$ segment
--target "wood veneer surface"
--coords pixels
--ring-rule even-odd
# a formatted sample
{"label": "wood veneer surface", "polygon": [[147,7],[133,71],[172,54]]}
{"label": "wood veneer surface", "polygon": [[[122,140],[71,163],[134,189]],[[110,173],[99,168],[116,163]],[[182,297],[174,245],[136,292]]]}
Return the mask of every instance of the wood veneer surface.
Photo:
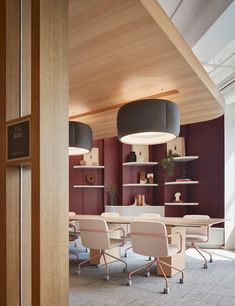
{"label": "wood veneer surface", "polygon": [[[76,120],[90,124],[93,129],[95,139],[117,136],[116,127],[117,108],[95,113],[104,107],[112,107],[118,104],[148,97],[154,98],[158,94],[175,90],[179,92],[165,97],[175,102],[179,105],[181,116],[181,124],[186,124],[204,121],[218,117],[223,113],[224,100],[211,80],[167,16],[155,0],[129,0],[125,1],[113,0],[108,1],[104,0],[81,1],[69,0],[69,22],[70,92],[70,110],[69,114]],[[78,119],[74,118],[75,114],[79,115]],[[86,116],[81,117],[84,112]],[[88,116],[87,112],[92,112]]]}

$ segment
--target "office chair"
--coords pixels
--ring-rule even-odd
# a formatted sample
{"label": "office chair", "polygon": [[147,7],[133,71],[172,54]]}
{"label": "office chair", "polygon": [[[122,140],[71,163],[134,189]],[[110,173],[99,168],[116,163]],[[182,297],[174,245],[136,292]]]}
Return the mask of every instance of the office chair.
{"label": "office chair", "polygon": [[[168,281],[165,273],[162,267],[162,264],[170,267],[180,272],[181,274],[180,283],[184,283],[184,273],[183,271],[164,262],[159,259],[161,257],[169,257],[178,253],[182,252],[182,238],[181,233],[177,232],[171,235],[167,235],[166,227],[164,223],[155,221],[136,221],[131,223],[130,227],[131,229],[131,235],[133,250],[136,253],[143,255],[154,257],[154,260],[138,269],[134,270],[128,274],[128,285],[131,286],[132,284],[132,275],[141,270],[147,269],[146,277],[150,277],[150,267],[155,263],[158,265],[163,275],[165,280],[165,284],[164,293],[168,294],[169,290]],[[180,246],[173,244],[168,244],[168,238],[175,235],[179,235],[180,239]]]}
{"label": "office chair", "polygon": [[[205,263],[204,264],[204,268],[207,269],[208,267],[208,262],[206,258],[202,253],[203,252],[207,253],[210,257],[210,258],[209,262],[212,263],[213,261],[212,254],[207,251],[203,249],[199,248],[198,243],[204,243],[208,242],[210,233],[210,226],[199,227],[186,227],[186,243],[190,243],[190,246],[186,249],[193,248],[203,257]],[[186,215],[182,218],[189,219],[209,219],[211,218],[207,215]]]}
{"label": "office chair", "polygon": [[[143,213],[141,214],[137,217],[142,218],[149,218],[147,219],[156,218],[161,218],[161,215],[156,213]],[[126,257],[128,256],[127,251],[133,248],[132,247],[131,245],[130,247],[126,248],[124,254],[125,258]],[[127,234],[127,238],[130,238],[130,234]],[[151,260],[151,257],[149,257],[149,260]]]}
{"label": "office chair", "polygon": [[[86,218],[80,220],[80,229],[81,241],[84,246],[88,248],[93,249],[99,250],[98,254],[80,263],[78,266],[77,274],[81,274],[81,266],[87,262],[88,262],[95,258],[103,256],[104,261],[106,270],[105,279],[109,281],[109,272],[108,265],[106,259],[106,255],[120,261],[126,265],[122,272],[127,272],[127,263],[119,258],[107,253],[106,250],[109,250],[113,248],[120,247],[124,245],[125,241],[124,235],[125,235],[124,231],[121,227],[109,230],[107,224],[104,219],[98,218]],[[110,234],[116,231],[122,232],[123,238],[119,239],[117,238],[110,238]]]}

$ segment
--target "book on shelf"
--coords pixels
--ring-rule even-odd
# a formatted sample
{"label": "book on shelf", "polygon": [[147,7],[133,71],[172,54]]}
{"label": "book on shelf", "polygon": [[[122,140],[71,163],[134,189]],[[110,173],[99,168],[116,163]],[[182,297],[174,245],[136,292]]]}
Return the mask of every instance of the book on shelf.
{"label": "book on shelf", "polygon": [[187,182],[192,180],[189,178],[179,178],[175,180],[177,181],[175,182]]}

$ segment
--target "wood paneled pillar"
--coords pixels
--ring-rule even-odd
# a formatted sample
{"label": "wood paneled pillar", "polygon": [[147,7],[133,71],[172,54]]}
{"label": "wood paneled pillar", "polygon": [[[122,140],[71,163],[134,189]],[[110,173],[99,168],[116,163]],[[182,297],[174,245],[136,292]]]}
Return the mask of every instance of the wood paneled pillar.
{"label": "wood paneled pillar", "polygon": [[[55,306],[68,306],[68,279],[69,275],[68,266],[68,48],[67,33],[68,15],[67,0],[54,1],[50,0],[5,0],[0,2],[0,137],[1,141],[0,168],[0,241],[1,245],[0,252],[1,271],[0,276],[0,305],[13,306]],[[31,165],[26,167],[12,167],[6,165],[6,121],[19,118],[31,114],[32,127],[32,158]]]}

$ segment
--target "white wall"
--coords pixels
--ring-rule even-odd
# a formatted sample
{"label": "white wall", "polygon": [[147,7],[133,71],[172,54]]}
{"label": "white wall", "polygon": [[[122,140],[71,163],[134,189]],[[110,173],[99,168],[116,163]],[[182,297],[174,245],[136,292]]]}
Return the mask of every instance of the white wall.
{"label": "white wall", "polygon": [[229,249],[235,249],[235,103],[228,105],[226,105],[225,110],[225,218],[232,220],[225,222],[225,247]]}

